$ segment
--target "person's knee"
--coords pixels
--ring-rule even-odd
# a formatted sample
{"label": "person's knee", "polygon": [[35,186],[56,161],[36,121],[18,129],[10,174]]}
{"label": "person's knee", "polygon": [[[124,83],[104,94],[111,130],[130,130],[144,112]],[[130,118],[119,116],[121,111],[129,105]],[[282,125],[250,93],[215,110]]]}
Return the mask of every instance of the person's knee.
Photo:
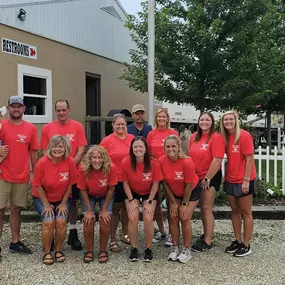
{"label": "person's knee", "polygon": [[65,219],[56,219],[55,224],[56,230],[62,231],[66,229],[67,223]]}
{"label": "person's knee", "polygon": [[143,218],[144,225],[148,226],[149,225],[153,224],[153,216],[151,215],[145,215],[144,213]]}
{"label": "person's knee", "polygon": [[19,214],[21,211],[21,207],[14,205],[10,205],[10,209],[11,215],[14,214]]}
{"label": "person's knee", "polygon": [[94,230],[94,226],[95,222],[93,221],[88,222],[88,224],[85,220],[83,224],[85,231],[86,231],[90,232]]}
{"label": "person's knee", "polygon": [[129,221],[131,224],[135,224],[138,223],[139,217],[139,213],[135,212],[136,213],[129,213],[128,216]]}
{"label": "person's knee", "polygon": [[232,215],[241,215],[241,211],[240,208],[236,207],[231,207],[232,213]]}
{"label": "person's knee", "polygon": [[43,224],[43,229],[47,231],[50,231],[54,229],[55,225],[55,220],[50,220],[48,221],[44,221]]}
{"label": "person's knee", "polygon": [[252,213],[251,209],[245,209],[247,210],[242,210],[241,213],[241,215],[243,219],[253,219]]}
{"label": "person's knee", "polygon": [[110,223],[106,223],[103,218],[100,218],[100,223],[99,221],[100,225],[100,230],[105,231],[109,231],[110,229]]}

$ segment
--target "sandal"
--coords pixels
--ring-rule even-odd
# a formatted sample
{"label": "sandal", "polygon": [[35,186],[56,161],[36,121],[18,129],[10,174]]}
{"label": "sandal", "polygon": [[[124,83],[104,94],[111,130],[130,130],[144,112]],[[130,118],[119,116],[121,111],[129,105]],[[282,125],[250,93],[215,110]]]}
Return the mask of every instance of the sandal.
{"label": "sandal", "polygon": [[116,253],[118,253],[122,251],[122,248],[116,243],[118,242],[113,241],[115,242],[111,242],[110,245],[109,249],[113,252]]}
{"label": "sandal", "polygon": [[65,257],[64,253],[60,251],[56,251],[54,257],[56,262],[60,263],[65,261]]}
{"label": "sandal", "polygon": [[108,260],[108,255],[107,251],[100,251],[99,257],[98,258],[98,262],[100,263],[104,263],[108,262],[109,258]]}
{"label": "sandal", "polygon": [[122,235],[122,236],[120,240],[125,243],[128,244],[130,244],[130,240],[128,236],[129,235]]}
{"label": "sandal", "polygon": [[83,262],[85,263],[89,263],[94,261],[94,252],[92,251],[87,251],[84,255],[84,257]]}
{"label": "sandal", "polygon": [[46,265],[52,265],[55,261],[51,253],[51,252],[44,254],[42,258],[43,263]]}

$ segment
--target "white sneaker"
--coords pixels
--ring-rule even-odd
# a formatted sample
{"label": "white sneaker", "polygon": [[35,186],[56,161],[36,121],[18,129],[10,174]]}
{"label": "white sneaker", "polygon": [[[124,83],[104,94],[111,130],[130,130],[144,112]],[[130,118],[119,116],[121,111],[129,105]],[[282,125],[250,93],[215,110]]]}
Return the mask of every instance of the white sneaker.
{"label": "white sneaker", "polygon": [[162,233],[159,231],[155,233],[152,241],[153,243],[157,243],[161,241],[161,239]]}
{"label": "white sneaker", "polygon": [[171,234],[168,234],[167,241],[166,239],[165,246],[173,246],[173,243]]}
{"label": "white sneaker", "polygon": [[169,255],[167,259],[167,260],[172,261],[176,261],[178,257],[179,253],[179,249],[178,246],[175,246],[173,250]]}
{"label": "white sneaker", "polygon": [[188,248],[183,248],[182,252],[180,254],[177,258],[180,262],[185,263],[190,260],[192,256],[191,255],[191,250]]}

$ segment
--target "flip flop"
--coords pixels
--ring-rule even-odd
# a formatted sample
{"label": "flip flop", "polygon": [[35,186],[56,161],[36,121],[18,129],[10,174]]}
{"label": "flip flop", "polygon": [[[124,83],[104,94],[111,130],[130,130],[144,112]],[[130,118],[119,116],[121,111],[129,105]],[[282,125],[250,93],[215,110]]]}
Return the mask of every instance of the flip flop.
{"label": "flip flop", "polygon": [[108,255],[107,251],[100,251],[100,253],[98,257],[98,262],[100,263],[104,263],[108,262],[109,258],[108,260]]}
{"label": "flip flop", "polygon": [[94,252],[92,251],[87,251],[84,255],[84,257],[83,262],[85,263],[89,263],[94,261]]}
{"label": "flip flop", "polygon": [[126,244],[130,244],[131,243],[129,238],[128,235],[125,235],[121,236],[120,240]]}
{"label": "flip flop", "polygon": [[54,264],[55,261],[51,253],[51,252],[44,254],[42,260],[45,265],[50,265]]}
{"label": "flip flop", "polygon": [[116,253],[118,253],[122,251],[122,248],[116,243],[118,242],[113,241],[115,242],[111,242],[110,245],[109,249],[113,252]]}
{"label": "flip flop", "polygon": [[65,261],[65,257],[64,253],[60,251],[56,251],[54,257],[55,261],[59,263],[63,262]]}

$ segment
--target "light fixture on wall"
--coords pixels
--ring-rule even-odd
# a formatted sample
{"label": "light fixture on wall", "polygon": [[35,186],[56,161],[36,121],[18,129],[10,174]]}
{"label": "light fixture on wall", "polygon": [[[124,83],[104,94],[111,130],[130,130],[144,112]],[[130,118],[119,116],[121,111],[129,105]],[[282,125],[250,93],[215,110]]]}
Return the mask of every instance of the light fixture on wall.
{"label": "light fixture on wall", "polygon": [[18,17],[21,21],[24,21],[26,18],[26,12],[22,7],[19,12]]}

